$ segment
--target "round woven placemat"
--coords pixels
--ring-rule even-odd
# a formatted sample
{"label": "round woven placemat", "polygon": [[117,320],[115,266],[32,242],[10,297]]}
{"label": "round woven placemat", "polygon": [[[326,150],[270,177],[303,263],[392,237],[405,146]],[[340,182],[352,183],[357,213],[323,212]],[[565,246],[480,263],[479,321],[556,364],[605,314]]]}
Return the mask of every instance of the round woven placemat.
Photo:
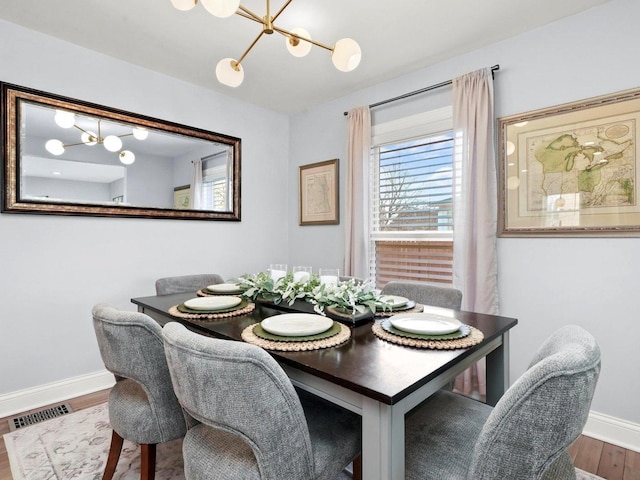
{"label": "round woven placemat", "polygon": [[397,314],[412,313],[416,313],[423,312],[424,306],[420,304],[416,303],[414,307],[409,309],[402,310],[398,309],[390,311],[376,310],[375,317],[389,317]]}
{"label": "round woven placemat", "polygon": [[248,314],[255,309],[255,305],[253,302],[249,302],[244,308],[228,312],[216,313],[206,312],[208,313],[185,313],[178,310],[177,305],[171,307],[168,311],[169,314],[175,317],[192,320],[207,321],[221,319]]}
{"label": "round woven placemat", "polygon": [[471,332],[468,336],[460,339],[446,340],[425,340],[398,336],[383,329],[380,322],[375,322],[372,327],[373,333],[378,337],[391,343],[407,346],[429,349],[445,349],[447,350],[469,348],[482,342],[484,338],[483,333],[474,327],[470,326]]}
{"label": "round woven placemat", "polygon": [[233,294],[227,293],[219,293],[207,292],[203,290],[205,289],[201,289],[196,292],[197,296],[202,297],[218,296],[220,295],[229,296],[242,297],[242,293],[231,293]]}
{"label": "round woven placemat", "polygon": [[340,323],[340,332],[333,336],[328,338],[318,340],[304,341],[299,342],[266,340],[255,335],[253,331],[255,324],[249,326],[244,329],[241,335],[242,339],[248,343],[253,344],[268,350],[285,351],[308,351],[333,347],[339,345],[348,341],[351,335],[350,328]]}

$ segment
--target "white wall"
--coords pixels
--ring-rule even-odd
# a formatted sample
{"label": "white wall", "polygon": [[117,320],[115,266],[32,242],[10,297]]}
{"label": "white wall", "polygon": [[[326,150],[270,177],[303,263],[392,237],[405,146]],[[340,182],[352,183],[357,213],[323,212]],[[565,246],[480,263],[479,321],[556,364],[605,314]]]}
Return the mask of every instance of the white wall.
{"label": "white wall", "polygon": [[[291,165],[289,175],[290,213],[290,263],[342,264],[343,226],[298,227],[297,218],[297,165],[340,157],[343,190],[346,153],[346,122],[343,111],[415,90],[484,67],[501,64],[495,78],[496,115],[500,117],[640,86],[640,64],[637,60],[637,47],[640,37],[637,21],[640,16],[640,3],[635,0],[616,0],[537,30],[454,59],[314,108],[291,118]],[[508,239],[498,240],[501,314],[519,318],[519,324],[511,333],[512,380],[523,373],[539,344],[559,326],[571,323],[583,326],[595,336],[602,349],[602,371],[592,407],[594,411],[640,424],[640,376],[637,369],[640,362],[638,273],[640,269],[640,238],[586,238]],[[381,121],[403,114],[441,106],[443,92],[437,91],[373,111]]]}
{"label": "white wall", "polygon": [[0,21],[0,80],[242,138],[242,222],[99,218],[12,214],[0,214],[0,395],[103,370],[91,322],[90,311],[95,302],[106,301],[118,307],[134,310],[129,298],[154,294],[154,280],[160,276],[206,272],[216,272],[228,277],[263,268],[270,259],[287,259],[287,169],[289,130],[287,117],[66,43],[5,22]]}
{"label": "white wall", "polygon": [[53,200],[58,199],[65,199],[73,201],[90,202],[111,202],[113,197],[110,196],[110,185],[105,183],[90,182],[40,177],[24,176],[22,180],[22,187],[26,197],[48,197]]}

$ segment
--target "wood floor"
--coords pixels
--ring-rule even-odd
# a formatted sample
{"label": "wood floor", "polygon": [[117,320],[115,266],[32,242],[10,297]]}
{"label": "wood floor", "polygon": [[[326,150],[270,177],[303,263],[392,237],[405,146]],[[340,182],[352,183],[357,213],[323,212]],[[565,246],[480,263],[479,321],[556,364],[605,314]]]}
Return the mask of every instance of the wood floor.
{"label": "wood floor", "polygon": [[[609,480],[640,480],[640,453],[628,450],[582,435],[570,448],[570,453],[576,467]],[[99,392],[72,399],[66,402],[71,406],[72,410],[76,411],[106,402],[108,398],[108,390]],[[0,480],[12,480],[4,439],[0,439]],[[0,419],[0,437],[9,432],[9,426],[8,421],[10,417]],[[32,413],[27,411],[20,414]]]}
{"label": "wood floor", "polygon": [[622,448],[618,446],[600,441],[586,436],[580,436],[569,449],[571,456],[575,466],[585,471],[592,473],[609,480],[640,480],[640,453]]}

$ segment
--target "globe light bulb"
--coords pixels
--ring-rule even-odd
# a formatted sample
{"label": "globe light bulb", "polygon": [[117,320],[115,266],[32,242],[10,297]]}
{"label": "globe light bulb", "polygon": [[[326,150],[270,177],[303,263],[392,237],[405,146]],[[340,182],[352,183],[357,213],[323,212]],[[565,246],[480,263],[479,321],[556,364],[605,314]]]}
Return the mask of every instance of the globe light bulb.
{"label": "globe light bulb", "polygon": [[104,146],[108,151],[115,152],[119,151],[122,147],[122,142],[120,138],[114,135],[110,135],[106,137],[105,136],[104,143],[103,141]]}
{"label": "globe light bulb", "polygon": [[209,13],[217,17],[222,18],[230,17],[237,11],[240,4],[240,0],[201,0],[202,4]]}
{"label": "globe light bulb", "polygon": [[71,112],[67,111],[60,110],[56,110],[54,118],[56,124],[62,128],[71,128],[75,123],[75,114]]}
{"label": "globe light bulb", "polygon": [[142,127],[134,127],[132,132],[134,137],[139,140],[144,140],[148,137],[149,133],[149,132],[146,128]]}
{"label": "globe light bulb", "polygon": [[87,132],[83,132],[81,135],[81,140],[85,145],[90,146],[96,145],[97,141],[97,136],[94,132],[88,131]]}
{"label": "globe light bulb", "polygon": [[216,70],[216,76],[219,82],[232,88],[238,87],[243,82],[244,76],[242,65],[238,65],[234,59],[230,58],[224,58],[217,63]]}
{"label": "globe light bulb", "polygon": [[[285,39],[287,49],[293,56],[298,57],[303,57],[307,55],[310,51],[312,47],[312,44],[308,42],[292,36]],[[309,32],[303,28],[297,27],[291,30],[290,32],[305,38],[311,39]]]}
{"label": "globe light bulb", "polygon": [[126,150],[124,150],[119,153],[119,158],[122,164],[127,165],[131,165],[135,160],[135,156],[132,151]]}
{"label": "globe light bulb", "polygon": [[361,49],[357,42],[349,38],[345,38],[338,40],[334,46],[332,53],[332,61],[335,67],[340,71],[347,72],[353,71],[359,65],[361,58]]}
{"label": "globe light bulb", "polygon": [[190,10],[196,6],[197,0],[171,0],[172,5],[177,9],[182,11],[186,11]]}
{"label": "globe light bulb", "polygon": [[52,140],[47,141],[45,145],[46,150],[50,153],[54,155],[61,155],[65,150],[63,143],[59,140],[55,139],[50,139]]}

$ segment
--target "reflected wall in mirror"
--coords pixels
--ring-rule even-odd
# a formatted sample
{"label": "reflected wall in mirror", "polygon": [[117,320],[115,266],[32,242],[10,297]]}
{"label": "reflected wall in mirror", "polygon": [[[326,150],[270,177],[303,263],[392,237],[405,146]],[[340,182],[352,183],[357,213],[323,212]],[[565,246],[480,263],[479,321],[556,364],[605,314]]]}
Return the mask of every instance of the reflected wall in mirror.
{"label": "reflected wall in mirror", "polygon": [[2,83],[4,187],[1,211],[9,213],[29,213],[218,220],[240,220],[240,173],[241,139],[12,85]]}

